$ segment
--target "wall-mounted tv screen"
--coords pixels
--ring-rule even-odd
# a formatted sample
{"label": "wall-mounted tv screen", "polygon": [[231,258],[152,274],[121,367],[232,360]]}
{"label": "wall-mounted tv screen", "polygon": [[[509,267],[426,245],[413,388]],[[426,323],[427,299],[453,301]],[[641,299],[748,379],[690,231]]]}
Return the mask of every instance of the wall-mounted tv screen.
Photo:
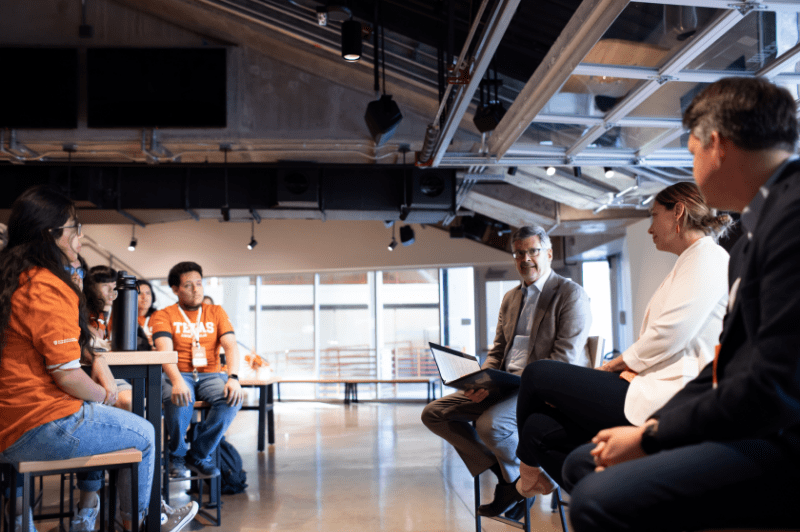
{"label": "wall-mounted tv screen", "polygon": [[222,48],[89,48],[87,52],[87,126],[98,128],[155,127],[197,128],[226,128],[226,50]]}
{"label": "wall-mounted tv screen", "polygon": [[0,128],[39,128],[70,129],[77,128],[78,108],[78,52],[76,48],[54,48],[0,47],[0,64],[4,77],[0,85]]}

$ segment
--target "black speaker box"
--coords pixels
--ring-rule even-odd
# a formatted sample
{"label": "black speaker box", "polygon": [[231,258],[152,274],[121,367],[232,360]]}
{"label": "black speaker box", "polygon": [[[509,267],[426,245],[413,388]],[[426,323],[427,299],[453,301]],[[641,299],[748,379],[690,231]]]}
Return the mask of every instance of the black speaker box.
{"label": "black speaker box", "polygon": [[378,100],[373,101],[368,104],[365,116],[365,120],[371,135],[375,139],[376,145],[381,146],[392,136],[402,120],[402,115],[396,102],[393,101],[391,96],[385,94]]}
{"label": "black speaker box", "polygon": [[474,116],[473,121],[477,129],[482,133],[494,130],[502,119],[506,111],[501,103],[492,104],[483,106],[479,106]]}

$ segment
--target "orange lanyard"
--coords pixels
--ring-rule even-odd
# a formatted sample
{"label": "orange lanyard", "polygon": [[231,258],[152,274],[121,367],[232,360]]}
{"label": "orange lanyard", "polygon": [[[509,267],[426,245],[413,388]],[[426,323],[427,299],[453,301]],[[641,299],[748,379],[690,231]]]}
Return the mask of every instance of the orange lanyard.
{"label": "orange lanyard", "polygon": [[712,377],[713,389],[717,389],[718,385],[718,378],[717,373],[719,356],[721,345],[717,344],[715,347],[715,356],[713,362],[713,372]]}

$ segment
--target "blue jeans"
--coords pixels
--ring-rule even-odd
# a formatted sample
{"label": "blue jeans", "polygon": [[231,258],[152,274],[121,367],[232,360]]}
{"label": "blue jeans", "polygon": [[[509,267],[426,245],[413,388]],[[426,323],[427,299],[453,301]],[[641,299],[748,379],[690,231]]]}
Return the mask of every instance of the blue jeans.
{"label": "blue jeans", "polygon": [[[84,402],[83,406],[74,414],[45,424],[28,431],[0,455],[5,460],[13,462],[36,460],[58,460],[110,452],[133,447],[142,452],[142,460],[139,465],[138,516],[142,519],[149,504],[154,471],[154,428],[147,420],[126,411],[96,403]],[[120,516],[126,520],[133,520],[130,505],[131,478],[128,470],[121,470],[119,477]],[[18,485],[17,496],[22,496],[22,487]],[[92,488],[91,483],[80,488]],[[96,489],[100,488],[98,479]]]}
{"label": "blue jeans", "polygon": [[[224,389],[228,376],[220,373],[199,373],[199,380],[195,382],[192,373],[180,373],[189,387],[192,397],[192,403],[197,400],[209,403],[211,407],[206,419],[196,427],[191,453],[193,458],[200,461],[209,459],[216,448],[242,405],[232,406],[228,405],[224,396]],[[164,409],[165,429],[169,436],[169,448],[171,457],[185,457],[188,449],[185,436],[193,414],[193,404],[179,408],[171,402],[172,384],[169,378],[164,375],[162,386],[162,398]]]}

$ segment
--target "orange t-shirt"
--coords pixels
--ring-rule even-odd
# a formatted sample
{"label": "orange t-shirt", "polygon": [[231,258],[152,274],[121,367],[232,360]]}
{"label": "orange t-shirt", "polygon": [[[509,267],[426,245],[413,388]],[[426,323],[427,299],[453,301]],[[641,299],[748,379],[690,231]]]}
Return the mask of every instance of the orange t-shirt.
{"label": "orange t-shirt", "polygon": [[192,346],[193,338],[192,331],[196,325],[198,312],[202,311],[199,335],[200,344],[206,349],[207,366],[196,368],[199,373],[221,372],[219,356],[220,339],[224,334],[234,333],[232,325],[226,313],[222,307],[217,305],[202,305],[201,309],[196,311],[184,311],[190,323],[184,320],[177,303],[153,313],[150,322],[153,333],[153,340],[162,337],[170,337],[173,342],[173,349],[178,352],[178,370],[185,373],[191,372],[195,369],[192,364]]}
{"label": "orange t-shirt", "polygon": [[89,325],[94,328],[101,334],[99,339],[104,340],[109,340],[110,334],[110,330],[111,322],[110,315],[107,323],[103,315],[99,316],[91,314],[88,320]]}
{"label": "orange t-shirt", "polygon": [[79,410],[84,401],[61,391],[45,366],[59,365],[80,359],[79,299],[73,290],[47,269],[35,267],[21,274],[18,287],[11,299],[11,313],[6,332],[6,344],[0,355],[0,452],[5,450],[29,430],[73,414]]}

